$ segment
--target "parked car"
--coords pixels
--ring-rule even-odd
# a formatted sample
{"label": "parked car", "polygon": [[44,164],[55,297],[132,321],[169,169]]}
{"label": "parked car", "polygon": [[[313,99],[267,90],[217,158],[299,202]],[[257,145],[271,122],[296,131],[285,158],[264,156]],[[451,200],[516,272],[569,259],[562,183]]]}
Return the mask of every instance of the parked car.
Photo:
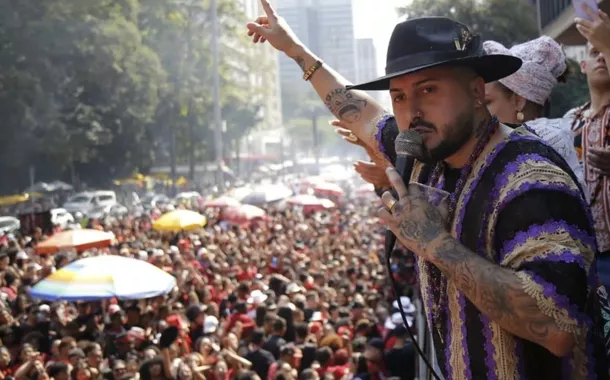
{"label": "parked car", "polygon": [[0,235],[12,234],[17,233],[20,229],[20,220],[14,217],[8,216],[3,216],[1,217],[0,218]]}
{"label": "parked car", "polygon": [[80,212],[86,215],[93,213],[97,213],[115,205],[117,202],[116,192],[112,191],[93,191],[89,192],[84,192],[76,194],[68,199],[62,207],[71,213]]}

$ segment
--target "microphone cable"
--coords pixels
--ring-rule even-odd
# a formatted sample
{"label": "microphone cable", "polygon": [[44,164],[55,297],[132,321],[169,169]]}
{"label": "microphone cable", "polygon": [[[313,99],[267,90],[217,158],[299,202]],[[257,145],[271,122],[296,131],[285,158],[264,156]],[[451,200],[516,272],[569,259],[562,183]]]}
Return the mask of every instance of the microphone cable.
{"label": "microphone cable", "polygon": [[[386,267],[391,284],[398,303],[400,315],[407,331],[415,347],[418,354],[424,361],[426,365],[433,377],[437,380],[441,380],[441,379],[434,369],[427,357],[423,352],[408,322],[405,312],[404,312],[400,294],[399,292],[398,285],[392,273],[391,258],[392,253],[393,249],[393,244],[391,249],[386,251]],[[423,302],[422,305],[423,308]]]}

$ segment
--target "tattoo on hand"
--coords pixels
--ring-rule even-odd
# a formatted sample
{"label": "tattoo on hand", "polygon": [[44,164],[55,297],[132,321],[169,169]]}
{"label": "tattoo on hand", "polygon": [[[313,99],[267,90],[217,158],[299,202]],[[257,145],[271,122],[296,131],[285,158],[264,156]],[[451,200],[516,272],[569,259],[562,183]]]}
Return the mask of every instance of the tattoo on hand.
{"label": "tattoo on hand", "polygon": [[306,70],[305,62],[304,58],[298,56],[294,58],[295,61],[302,70],[304,73]]}
{"label": "tattoo on hand", "polygon": [[458,242],[452,236],[448,235],[434,249],[434,263],[466,296],[480,311],[499,324],[505,329],[516,335],[544,346],[549,343],[553,332],[558,331],[554,320],[541,312],[536,300],[525,293],[521,279],[512,270],[501,267],[473,253]]}
{"label": "tattoo on hand", "polygon": [[[398,227],[402,240],[417,242],[420,249],[425,249],[426,245],[435,239],[443,232],[444,220],[443,216],[439,209],[430,205],[423,195],[418,195],[405,198],[395,205],[392,211],[393,216],[400,221]],[[401,215],[409,215],[408,218]]]}
{"label": "tattoo on hand", "polygon": [[341,120],[350,123],[359,121],[362,117],[362,110],[366,107],[368,103],[366,100],[359,97],[352,92],[349,91],[344,88],[339,88],[330,92],[325,98],[324,102],[326,106],[331,112],[334,115]]}

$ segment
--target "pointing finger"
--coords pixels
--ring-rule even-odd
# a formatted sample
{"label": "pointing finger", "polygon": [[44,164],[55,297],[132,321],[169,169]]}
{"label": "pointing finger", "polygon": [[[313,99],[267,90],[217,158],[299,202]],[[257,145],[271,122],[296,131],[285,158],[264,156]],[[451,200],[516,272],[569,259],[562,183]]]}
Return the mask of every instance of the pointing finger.
{"label": "pointing finger", "polygon": [[275,11],[271,5],[268,0],[261,0],[261,3],[264,10],[266,14],[269,18],[277,18]]}
{"label": "pointing finger", "polygon": [[408,194],[407,188],[400,174],[392,167],[391,167],[386,170],[386,174],[392,186],[396,191],[398,196],[400,200]]}

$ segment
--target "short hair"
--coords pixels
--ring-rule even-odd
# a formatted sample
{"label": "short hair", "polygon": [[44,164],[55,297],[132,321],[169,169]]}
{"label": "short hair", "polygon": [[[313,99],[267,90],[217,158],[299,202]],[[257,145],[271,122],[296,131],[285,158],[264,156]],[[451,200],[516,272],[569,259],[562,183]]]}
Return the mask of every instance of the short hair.
{"label": "short hair", "polygon": [[278,317],[273,321],[273,323],[272,328],[274,332],[283,332],[286,327],[286,322],[284,318]]}

